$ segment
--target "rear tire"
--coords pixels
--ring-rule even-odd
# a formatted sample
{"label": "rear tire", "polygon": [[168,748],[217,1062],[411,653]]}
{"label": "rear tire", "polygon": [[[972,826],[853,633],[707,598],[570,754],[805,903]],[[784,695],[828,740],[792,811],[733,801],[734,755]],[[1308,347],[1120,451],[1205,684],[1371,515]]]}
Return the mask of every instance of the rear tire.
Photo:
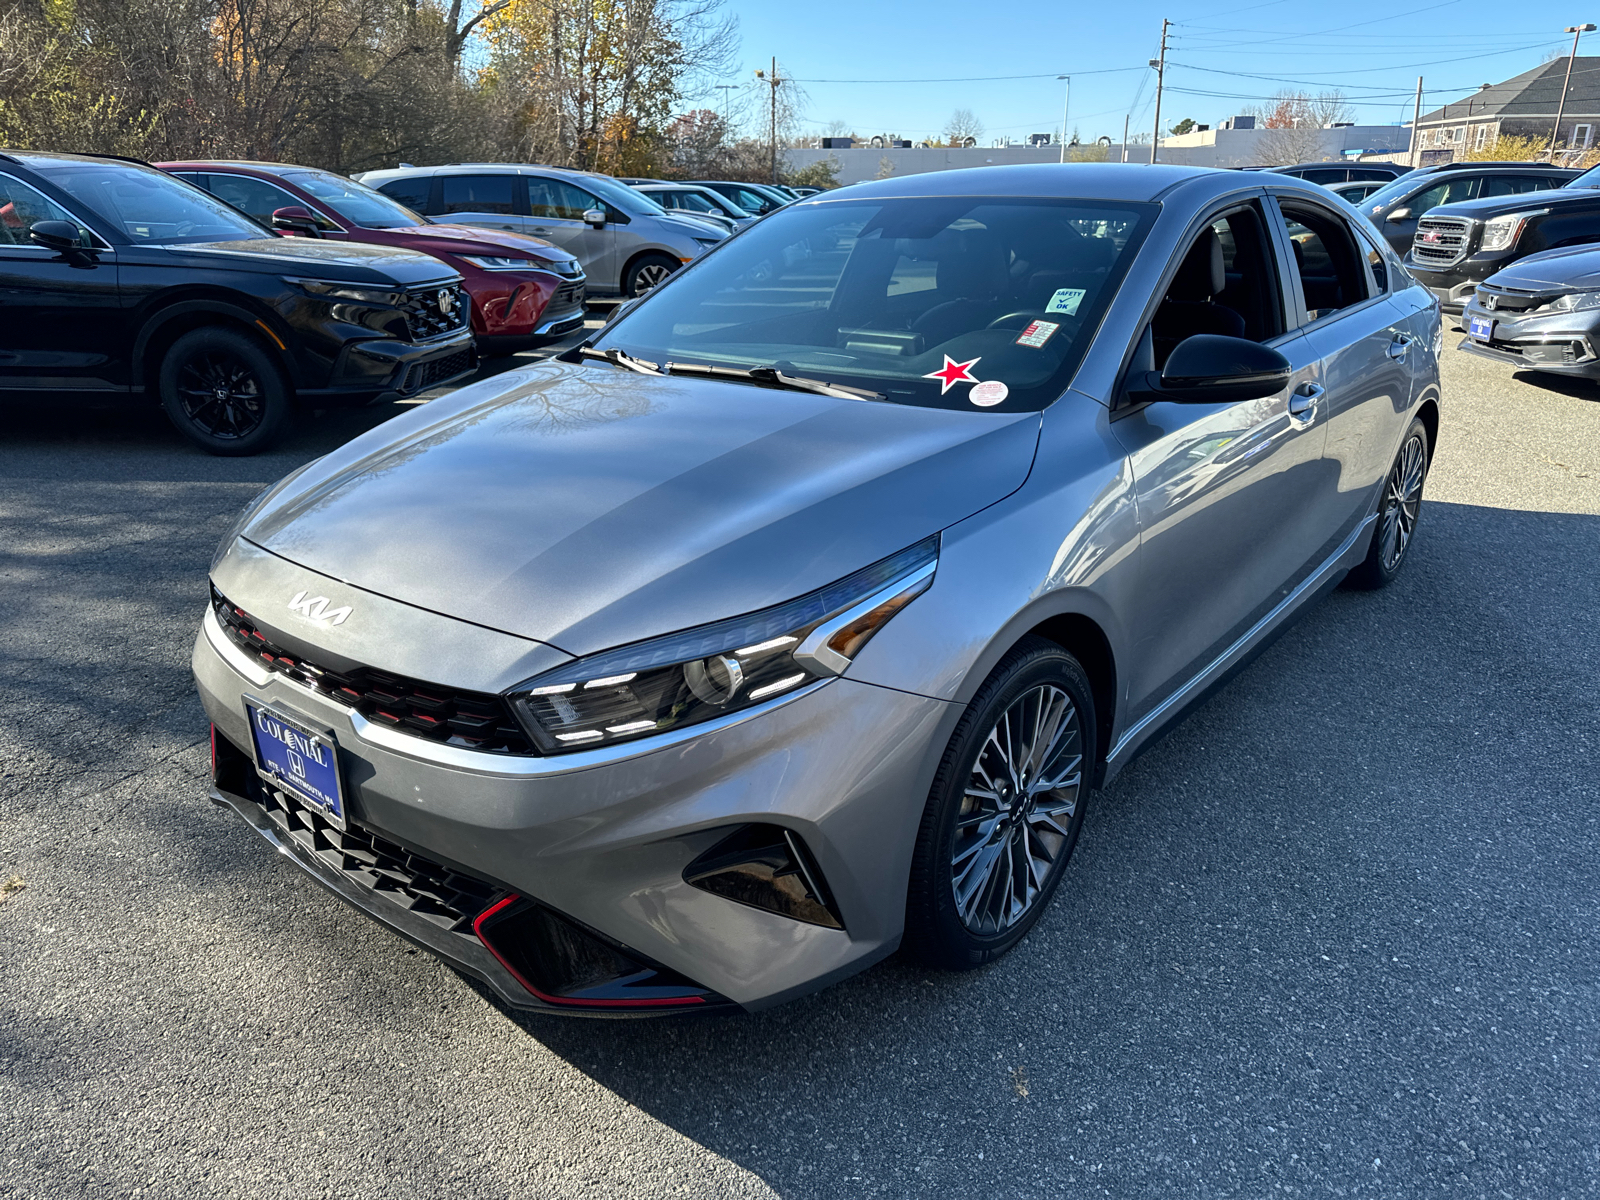
{"label": "rear tire", "polygon": [[1062,877],[1082,827],[1096,753],[1096,721],[1090,684],[1079,663],[1058,644],[1030,636],[1005,656],[979,690],[955,730],[939,766],[918,833],[909,886],[904,946],[919,961],[951,969],[972,969],[996,959],[1022,939],[1047,907]]}
{"label": "rear tire", "polygon": [[1372,539],[1366,559],[1346,576],[1344,585],[1355,590],[1376,590],[1387,586],[1400,572],[1411,544],[1420,515],[1422,498],[1429,462],[1429,441],[1427,429],[1420,419],[1415,419],[1408,429],[1397,457],[1385,479]]}
{"label": "rear tire", "polygon": [[291,392],[275,359],[248,335],[212,325],[185,333],[174,342],[161,361],[157,380],[162,405],[176,429],[209,453],[221,456],[250,456],[267,447],[277,436],[290,408]]}
{"label": "rear tire", "polygon": [[629,267],[623,285],[624,294],[630,298],[637,297],[657,286],[680,268],[681,263],[668,255],[657,253],[645,254]]}

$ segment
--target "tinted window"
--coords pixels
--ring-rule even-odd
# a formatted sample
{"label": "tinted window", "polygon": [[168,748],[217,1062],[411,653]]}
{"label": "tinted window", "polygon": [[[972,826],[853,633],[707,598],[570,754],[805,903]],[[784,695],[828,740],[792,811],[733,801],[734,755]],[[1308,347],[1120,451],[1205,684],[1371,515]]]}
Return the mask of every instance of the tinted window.
{"label": "tinted window", "polygon": [[1454,203],[1474,198],[1482,181],[1482,177],[1456,174],[1428,188],[1410,199],[1408,203],[1413,215],[1419,217],[1429,209],[1445,204]]}
{"label": "tinted window", "polygon": [[1283,208],[1309,320],[1314,321],[1367,299],[1367,286],[1356,239],[1342,219],[1323,210],[1285,203]]}
{"label": "tinted window", "polygon": [[[964,197],[873,200],[788,208],[728,241],[723,248],[659,288],[607,330],[601,342],[647,361],[752,367],[776,366],[787,373],[877,391],[893,402],[974,411],[971,394],[1006,411],[1042,409],[1061,394],[1155,213],[1155,206],[1104,201]],[[979,380],[994,386],[975,394]]]}
{"label": "tinted window", "polygon": [[[292,206],[310,209],[303,200],[272,184],[250,177],[213,172],[208,178],[209,192],[265,224],[270,224],[272,215],[276,209]],[[334,223],[317,213],[319,225],[325,228],[335,228]]]}
{"label": "tinted window", "polygon": [[1547,189],[1551,186],[1548,180],[1535,176],[1492,176],[1485,180],[1484,186],[1478,195],[1487,197],[1516,195]]}
{"label": "tinted window", "polygon": [[122,164],[36,161],[33,169],[136,242],[148,244],[175,244],[273,237],[267,230],[205,192],[157,170]]}
{"label": "tinted window", "polygon": [[80,228],[80,239],[85,246],[93,244],[91,235],[59,206],[28,185],[6,176],[0,176],[0,246],[11,245],[32,246],[27,230],[35,223],[48,220],[66,221]]}
{"label": "tinted window", "polygon": [[1301,177],[1311,182],[1319,184],[1326,184],[1346,181],[1349,173],[1343,168],[1338,169],[1314,169],[1303,172]]}
{"label": "tinted window", "polygon": [[1394,178],[1391,173],[1373,168],[1352,167],[1348,169],[1347,175],[1350,180],[1387,181]]}
{"label": "tinted window", "polygon": [[581,221],[585,211],[604,207],[599,199],[587,192],[561,180],[543,177],[530,177],[528,181],[529,195],[529,212],[536,217]]}
{"label": "tinted window", "polygon": [[416,213],[426,213],[432,184],[432,177],[411,177],[386,181],[376,189]]}
{"label": "tinted window", "polygon": [[442,179],[441,213],[481,213],[508,214],[514,213],[514,195],[521,178],[513,173],[475,176],[446,175]]}
{"label": "tinted window", "polygon": [[395,202],[390,198],[361,183],[324,171],[294,170],[282,172],[284,178],[325,204],[353,225],[364,228],[401,228],[417,226],[426,223],[416,212]]}

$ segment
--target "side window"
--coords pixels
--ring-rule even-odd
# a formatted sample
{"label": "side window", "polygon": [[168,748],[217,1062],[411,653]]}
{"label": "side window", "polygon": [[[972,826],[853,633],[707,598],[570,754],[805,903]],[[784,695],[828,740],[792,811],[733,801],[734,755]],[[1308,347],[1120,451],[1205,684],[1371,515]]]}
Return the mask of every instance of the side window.
{"label": "side window", "polygon": [[1482,177],[1472,178],[1457,176],[1433,186],[1412,198],[1408,203],[1414,217],[1420,217],[1429,209],[1445,204],[1458,202],[1474,198]]}
{"label": "side window", "polygon": [[1253,204],[1220,216],[1204,229],[1188,248],[1151,325],[1155,369],[1161,369],[1177,344],[1191,335],[1206,333],[1265,341],[1284,333],[1276,260],[1272,254],[1263,215]]}
{"label": "side window", "polygon": [[528,177],[529,211],[535,217],[581,221],[586,210],[604,207],[598,199],[585,191],[561,180],[541,177]]}
{"label": "side window", "polygon": [[464,212],[510,214],[514,212],[514,194],[521,177],[510,173],[485,175],[451,175],[442,177],[441,214]]}
{"label": "side window", "polygon": [[[212,173],[209,177],[209,191],[220,199],[246,213],[261,223],[270,225],[272,214],[276,209],[292,206],[302,207],[315,212],[305,201],[272,184],[251,177]],[[332,227],[332,223],[317,213],[319,226]]]}
{"label": "side window", "polygon": [[432,177],[423,176],[390,180],[378,186],[378,190],[405,206],[420,214],[426,213],[432,184]]}
{"label": "side window", "polygon": [[1309,321],[1315,321],[1368,298],[1367,282],[1356,238],[1343,219],[1323,210],[1286,202],[1282,207]]}
{"label": "side window", "polygon": [[1525,193],[1548,190],[1562,186],[1566,181],[1562,179],[1554,179],[1542,176],[1527,176],[1519,179],[1518,192]]}
{"label": "side window", "polygon": [[80,225],[69,213],[27,184],[0,174],[0,247],[9,245],[32,246],[28,231],[32,225],[45,220],[66,221],[80,228],[80,241],[86,246],[92,244],[92,235]]}

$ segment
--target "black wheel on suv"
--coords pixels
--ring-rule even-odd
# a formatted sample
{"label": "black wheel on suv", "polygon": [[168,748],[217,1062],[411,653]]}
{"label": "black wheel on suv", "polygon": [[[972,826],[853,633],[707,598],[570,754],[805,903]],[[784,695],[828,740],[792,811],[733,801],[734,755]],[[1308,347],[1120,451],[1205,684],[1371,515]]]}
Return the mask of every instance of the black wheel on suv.
{"label": "black wheel on suv", "polygon": [[1030,636],[1004,657],[980,689],[957,726],[939,766],[918,833],[908,895],[905,944],[912,956],[931,964],[954,969],[973,969],[1004,954],[1027,933],[1052,898],[1079,836],[1087,804],[1097,729],[1090,683],[1078,662],[1058,644]]}
{"label": "black wheel on suv", "polygon": [[643,256],[629,267],[626,277],[623,281],[623,290],[627,297],[637,297],[658,285],[679,268],[681,264],[676,260],[664,254],[652,253]]}
{"label": "black wheel on suv", "polygon": [[217,326],[189,331],[175,341],[159,364],[159,388],[162,405],[176,427],[198,445],[214,455],[237,456],[254,454],[267,446],[276,436],[290,407],[290,390],[278,366],[264,349],[247,335]]}

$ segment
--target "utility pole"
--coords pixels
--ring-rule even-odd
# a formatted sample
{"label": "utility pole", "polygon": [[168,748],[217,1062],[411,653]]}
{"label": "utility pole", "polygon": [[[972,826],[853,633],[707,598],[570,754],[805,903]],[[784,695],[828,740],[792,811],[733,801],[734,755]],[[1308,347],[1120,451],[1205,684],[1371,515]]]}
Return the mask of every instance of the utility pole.
{"label": "utility pole", "polygon": [[1067,142],[1068,138],[1068,116],[1070,108],[1070,75],[1058,75],[1057,80],[1066,80],[1066,90],[1064,102],[1060,162],[1065,164],[1068,160]]}
{"label": "utility pole", "polygon": [[1163,19],[1159,59],[1151,61],[1150,65],[1158,71],[1158,82],[1156,94],[1153,138],[1150,156],[1150,165],[1154,165],[1157,159],[1161,121],[1161,108],[1164,79],[1164,64],[1170,20]]}
{"label": "utility pole", "polygon": [[778,184],[776,133],[776,100],[777,90],[783,81],[778,75],[775,56],[771,60],[770,74],[759,69],[755,73],[757,78],[762,78],[769,84],[771,91],[770,123],[771,183]]}
{"label": "utility pole", "polygon": [[1419,129],[1420,113],[1423,91],[1423,77],[1419,77],[1417,87],[1414,110],[1411,139],[1408,158],[1410,166],[1414,169],[1418,166],[1420,139]]}
{"label": "utility pole", "polygon": [[1564,32],[1574,34],[1573,46],[1569,59],[1563,87],[1558,106],[1549,149],[1550,161],[1554,164],[1554,155],[1559,133],[1560,122],[1564,113],[1564,106],[1579,40],[1582,33],[1595,31],[1596,25],[1591,23],[1566,28]]}
{"label": "utility pole", "polygon": [[1121,162],[1126,164],[1128,160],[1128,143],[1129,125],[1131,114],[1125,114],[1124,131],[1121,147]]}
{"label": "utility pole", "polygon": [[729,123],[729,98],[727,93],[733,90],[737,90],[737,85],[729,84],[724,85],[715,85],[715,89],[724,91],[723,110],[723,114],[725,128]]}

